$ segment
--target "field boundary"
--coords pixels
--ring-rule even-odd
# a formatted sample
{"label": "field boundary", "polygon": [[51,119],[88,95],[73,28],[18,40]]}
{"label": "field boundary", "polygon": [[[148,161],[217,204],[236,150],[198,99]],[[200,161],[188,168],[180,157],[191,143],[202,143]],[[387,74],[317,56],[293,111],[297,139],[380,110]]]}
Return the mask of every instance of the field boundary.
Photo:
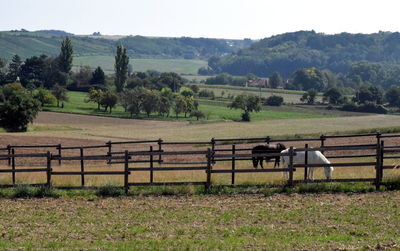
{"label": "field boundary", "polygon": [[[400,159],[400,145],[385,145],[384,139],[400,137],[400,134],[391,134],[370,133],[366,134],[336,135],[322,135],[316,138],[294,139],[274,139],[270,137],[223,139],[213,138],[209,141],[197,142],[168,142],[161,139],[153,140],[119,141],[109,141],[102,145],[76,146],[64,146],[60,144],[44,145],[8,145],[0,149],[0,161],[6,161],[5,169],[0,165],[0,173],[11,173],[12,184],[0,185],[4,187],[17,186],[16,177],[17,173],[43,173],[46,177],[46,183],[29,185],[40,185],[53,186],[51,177],[65,175],[80,176],[80,186],[71,188],[86,188],[85,177],[89,175],[115,175],[123,178],[123,187],[127,193],[131,186],[165,186],[198,185],[204,186],[207,191],[212,187],[212,175],[231,174],[231,182],[225,186],[241,185],[236,183],[236,176],[242,173],[280,172],[283,174],[287,173],[287,180],[280,185],[292,185],[302,183],[351,182],[372,182],[378,190],[382,182],[385,170],[398,168],[398,166],[384,165],[384,159]],[[307,174],[312,167],[362,167],[371,166],[375,168],[375,174],[373,178],[354,178],[328,179],[311,180]],[[295,148],[290,145],[288,154],[280,153],[248,153],[252,148],[239,146],[244,143],[299,142],[306,142],[303,148]],[[255,168],[241,169],[236,169],[237,161],[248,161],[254,158],[280,158],[284,156],[289,157],[289,162],[286,168],[271,168],[259,169]],[[203,179],[194,181],[155,182],[154,177],[155,172],[188,171],[199,172]],[[373,144],[343,145],[325,145],[325,141],[330,138],[352,138],[355,137],[373,137],[377,142]],[[354,162],[348,161],[340,163],[322,164],[312,164],[308,162],[310,152],[319,151],[326,154],[328,159],[358,159]],[[79,161],[80,171],[59,171],[53,169],[54,165],[62,165],[62,161]],[[105,161],[109,167],[107,171],[85,171],[85,164],[89,161]],[[20,158],[45,160],[45,164],[36,166],[28,164],[24,165],[20,168],[15,162]],[[149,182],[134,182],[129,180],[138,172],[145,172],[149,174]],[[192,146],[191,150],[173,151],[165,149],[169,145],[184,145]],[[104,154],[89,155],[85,153],[85,149],[104,149]],[[44,152],[16,153],[17,149],[48,149]],[[129,145],[146,144],[143,150],[129,151]],[[304,161],[295,163],[293,159],[300,152],[304,152],[305,156]],[[304,168],[304,179],[293,179],[295,172],[300,172]],[[63,150],[80,150],[70,156],[63,156]],[[218,168],[218,162],[231,163],[231,168]],[[113,151],[113,145],[123,145],[126,149],[122,151]],[[310,148],[307,142],[319,142],[320,147]],[[193,146],[207,147],[207,150],[192,150]],[[182,159],[173,161],[167,160],[170,156]],[[123,169],[115,170],[113,166],[123,165]],[[341,150],[341,154],[330,154]]]}

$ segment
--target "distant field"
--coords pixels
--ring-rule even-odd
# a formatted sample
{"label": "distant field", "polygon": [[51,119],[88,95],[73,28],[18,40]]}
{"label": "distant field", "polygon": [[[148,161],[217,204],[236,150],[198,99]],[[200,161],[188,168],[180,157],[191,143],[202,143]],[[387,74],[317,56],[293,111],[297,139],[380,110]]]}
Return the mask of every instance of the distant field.
{"label": "distant field", "polygon": [[[229,95],[234,95],[236,96],[243,93],[259,96],[264,97],[262,98],[267,98],[273,95],[283,96],[285,103],[301,103],[300,99],[304,92],[302,91],[297,91],[277,89],[264,88],[248,87],[231,86],[219,85],[215,86],[211,85],[197,85],[202,89],[210,90],[214,91],[214,92],[217,97],[221,97],[224,91],[223,97],[227,97]],[[317,102],[322,101],[322,96],[323,95],[319,94],[316,99]]]}
{"label": "distant field", "polygon": [[[207,65],[207,61],[199,60],[172,59],[140,59],[130,58],[130,62],[133,66],[133,70],[137,71],[156,70],[162,72],[175,72],[179,74],[197,74],[197,70],[201,67]],[[75,57],[73,64],[75,67],[87,65],[95,69],[98,65],[108,74],[114,73],[114,56],[85,56],[81,57]]]}

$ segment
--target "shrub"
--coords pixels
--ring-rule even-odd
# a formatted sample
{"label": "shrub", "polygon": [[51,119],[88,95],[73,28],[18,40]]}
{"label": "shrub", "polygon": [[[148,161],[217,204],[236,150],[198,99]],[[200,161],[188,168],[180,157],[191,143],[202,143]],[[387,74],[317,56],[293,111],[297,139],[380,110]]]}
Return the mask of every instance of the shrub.
{"label": "shrub", "polygon": [[214,99],[215,95],[213,91],[211,90],[201,90],[198,94],[199,97],[202,97]]}
{"label": "shrub", "polygon": [[275,95],[271,95],[273,96],[268,97],[265,102],[266,105],[273,106],[281,106],[284,100],[283,97]]}
{"label": "shrub", "polygon": [[55,193],[54,189],[52,187],[46,186],[39,186],[34,193],[34,197],[39,198],[44,198],[48,197],[57,198],[59,197],[57,193]]}
{"label": "shrub", "polygon": [[99,188],[96,193],[97,196],[106,197],[118,197],[123,195],[124,193],[123,189],[114,185],[109,184],[99,187]]}
{"label": "shrub", "polygon": [[342,106],[342,110],[348,111],[359,112],[374,113],[383,114],[387,114],[388,112],[388,110],[382,105],[378,105],[374,103],[370,102],[366,102],[366,103],[361,105],[357,105],[354,103],[349,103]]}
{"label": "shrub", "polygon": [[34,197],[34,192],[35,194],[33,187],[26,185],[18,185],[14,190],[14,192],[11,197],[14,198],[30,198]]}

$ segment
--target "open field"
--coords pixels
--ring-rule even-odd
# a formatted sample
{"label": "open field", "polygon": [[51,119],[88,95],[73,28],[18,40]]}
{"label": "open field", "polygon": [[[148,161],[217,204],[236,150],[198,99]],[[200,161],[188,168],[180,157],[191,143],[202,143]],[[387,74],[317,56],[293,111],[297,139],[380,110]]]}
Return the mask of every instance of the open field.
{"label": "open field", "polygon": [[35,121],[29,132],[22,134],[16,133],[12,135],[47,136],[66,138],[91,139],[106,141],[120,139],[128,139],[132,140],[141,139],[156,139],[161,138],[172,141],[203,141],[212,138],[254,137],[285,135],[313,134],[333,134],[337,132],[348,132],[352,131],[391,128],[398,128],[400,124],[400,116],[392,115],[379,115],[348,117],[301,119],[292,119],[250,122],[252,123],[227,121],[225,122],[205,123],[170,121],[139,120],[69,114],[46,112],[41,112]]}
{"label": "open field", "polygon": [[[201,67],[207,65],[207,61],[199,60],[172,59],[140,59],[130,58],[130,63],[133,67],[133,71],[140,71],[155,70],[161,72],[175,72],[179,74],[197,74],[197,70]],[[103,69],[106,74],[114,74],[114,66],[115,60],[114,56],[83,56],[79,57],[74,57],[73,67],[83,66],[87,65],[94,69],[99,66]]]}
{"label": "open field", "polygon": [[350,195],[340,194],[300,195],[296,194],[267,196],[259,195],[236,195],[172,196],[161,197],[143,196],[114,199],[78,199],[36,199],[0,200],[0,247],[6,250],[15,249],[44,250],[125,250],[140,249],[163,250],[241,250],[245,249],[258,250],[308,250],[381,249],[385,248],[395,250],[399,249],[400,237],[400,192],[386,192],[382,193],[356,194]]}

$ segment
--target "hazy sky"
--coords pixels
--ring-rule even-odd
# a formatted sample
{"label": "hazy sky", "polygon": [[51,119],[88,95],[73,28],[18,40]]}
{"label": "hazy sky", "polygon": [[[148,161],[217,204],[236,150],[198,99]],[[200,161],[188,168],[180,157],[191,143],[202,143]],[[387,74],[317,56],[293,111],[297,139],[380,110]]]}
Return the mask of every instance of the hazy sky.
{"label": "hazy sky", "polygon": [[300,30],[313,30],[330,34],[343,32],[358,33],[372,33],[380,31],[400,31],[400,0],[273,0],[127,0],[0,0],[1,5],[0,14],[0,30],[7,30],[24,28],[28,30],[51,29],[63,30],[76,34],[90,34],[99,30],[102,34],[113,35],[177,36],[225,38],[234,38],[238,39],[249,38],[256,39],[282,33]]}

